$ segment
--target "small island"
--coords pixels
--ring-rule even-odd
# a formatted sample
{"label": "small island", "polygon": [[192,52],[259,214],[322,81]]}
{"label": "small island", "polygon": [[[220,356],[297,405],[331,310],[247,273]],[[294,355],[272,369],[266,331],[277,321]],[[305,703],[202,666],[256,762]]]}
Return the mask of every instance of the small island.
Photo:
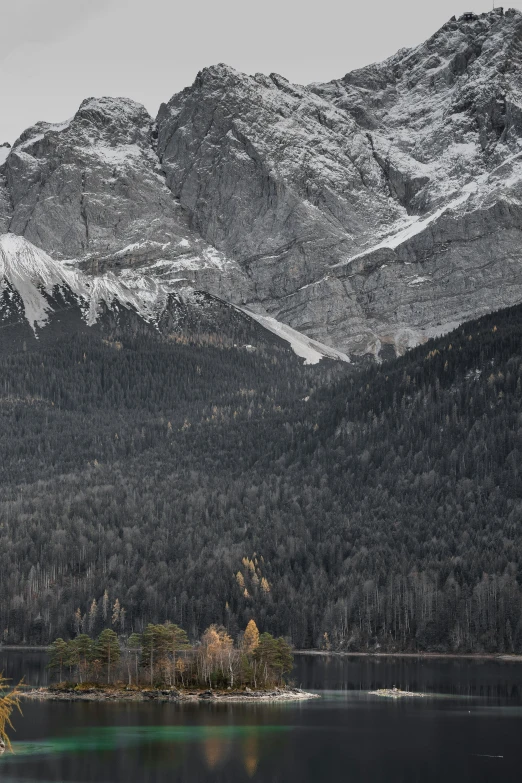
{"label": "small island", "polygon": [[48,687],[28,690],[23,693],[24,698],[60,701],[155,701],[162,702],[207,701],[227,703],[244,702],[295,701],[319,697],[287,684],[284,677],[293,669],[292,649],[285,639],[260,632],[252,618],[235,642],[223,626],[211,625],[196,643],[191,644],[185,631],[173,623],[148,624],[142,633],[133,633],[123,639],[107,627],[95,638],[81,633],[71,640],[56,639],[49,648],[49,668],[58,679]]}
{"label": "small island", "polygon": [[373,691],[368,692],[369,695],[374,695],[387,698],[391,698],[396,699],[408,697],[426,697],[427,694],[420,692],[416,692],[404,691],[400,689],[395,686],[391,688],[384,688]]}
{"label": "small island", "polygon": [[251,703],[285,701],[297,701],[320,698],[318,694],[310,693],[298,688],[287,686],[261,690],[244,689],[216,690],[170,689],[118,686],[117,684],[110,686],[99,684],[89,684],[82,686],[73,686],[66,683],[60,686],[32,689],[22,693],[22,697],[37,700],[64,701],[123,701],[142,702],[146,701],[169,702]]}

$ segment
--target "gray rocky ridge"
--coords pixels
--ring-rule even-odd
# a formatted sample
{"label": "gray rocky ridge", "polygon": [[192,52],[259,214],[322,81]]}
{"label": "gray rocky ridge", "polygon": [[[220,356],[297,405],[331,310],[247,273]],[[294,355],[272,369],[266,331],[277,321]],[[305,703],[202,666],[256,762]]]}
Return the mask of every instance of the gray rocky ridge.
{"label": "gray rocky ridge", "polygon": [[153,279],[171,291],[192,285],[255,312],[259,318],[272,317],[320,341],[352,353],[384,355],[402,351],[469,318],[522,300],[522,13],[498,9],[471,20],[453,18],[424,44],[325,84],[295,86],[277,74],[246,76],[223,64],[202,70],[193,84],[161,107],[155,122],[139,104],[126,99],[86,99],[72,120],[59,126],[41,123],[26,131],[0,158],[0,230],[19,234],[53,257],[94,276],[111,270],[129,288]]}

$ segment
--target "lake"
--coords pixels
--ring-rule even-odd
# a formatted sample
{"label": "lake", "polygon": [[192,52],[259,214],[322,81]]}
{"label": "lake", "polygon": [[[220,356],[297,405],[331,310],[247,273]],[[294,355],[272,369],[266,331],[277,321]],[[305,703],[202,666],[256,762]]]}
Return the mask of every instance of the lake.
{"label": "lake", "polygon": [[[521,781],[522,753],[522,663],[452,659],[325,657],[297,656],[293,678],[297,685],[320,692],[322,699],[298,703],[214,705],[210,704],[80,703],[24,702],[24,717],[15,717],[15,754],[0,757],[0,783],[46,781],[116,783],[186,783],[256,781],[266,783],[372,782],[377,783]],[[17,680],[22,674],[31,684],[46,684],[45,655],[35,652],[0,652],[0,670]],[[394,701],[368,695],[370,689],[392,686],[429,693],[429,697]]]}

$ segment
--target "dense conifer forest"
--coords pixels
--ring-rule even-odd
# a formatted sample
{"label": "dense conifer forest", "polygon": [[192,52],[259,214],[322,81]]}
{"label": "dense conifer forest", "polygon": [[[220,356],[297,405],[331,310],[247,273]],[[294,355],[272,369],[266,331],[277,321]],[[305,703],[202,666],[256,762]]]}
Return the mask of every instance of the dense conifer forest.
{"label": "dense conifer forest", "polygon": [[109,624],[119,636],[144,632],[146,624],[170,620],[185,629],[193,642],[212,622],[222,625],[233,638],[253,617],[260,631],[285,637],[296,646],[343,649],[522,652],[522,489],[520,473],[522,446],[522,307],[514,307],[468,324],[384,364],[358,367],[330,362],[307,368],[279,340],[248,333],[239,321],[234,334],[186,329],[174,339],[131,327],[84,331],[0,354],[1,489],[0,494],[0,632],[3,643],[45,644],[59,636],[97,635]]}

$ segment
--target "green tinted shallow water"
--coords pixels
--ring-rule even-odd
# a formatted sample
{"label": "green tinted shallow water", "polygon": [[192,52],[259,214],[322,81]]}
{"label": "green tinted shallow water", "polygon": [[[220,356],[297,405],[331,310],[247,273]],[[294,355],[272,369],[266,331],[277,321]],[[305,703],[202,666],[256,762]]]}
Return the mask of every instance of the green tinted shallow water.
{"label": "green tinted shallow water", "polygon": [[180,726],[159,725],[155,726],[132,726],[128,727],[112,726],[101,729],[91,728],[79,731],[72,736],[58,737],[45,741],[29,742],[13,741],[13,753],[0,757],[0,772],[2,761],[20,762],[29,756],[46,756],[58,754],[74,754],[105,751],[113,751],[152,742],[157,743],[178,743],[197,742],[201,743],[216,741],[222,743],[227,741],[253,737],[272,732],[283,732],[291,730],[291,726],[226,725],[222,726],[205,725],[201,726]]}
{"label": "green tinted shallow water", "polygon": [[[0,783],[91,783],[188,783],[261,781],[265,783],[359,782],[394,783],[461,783],[465,781],[521,781],[522,665],[516,664],[426,661],[300,658],[295,675],[297,683],[321,690],[323,698],[309,702],[260,704],[225,704],[77,703],[25,702],[23,718],[16,717],[15,756],[5,754],[0,760]],[[367,690],[392,686],[429,692],[428,698],[391,700],[368,695]],[[18,677],[20,660],[11,663],[11,675]],[[26,673],[30,681],[44,675],[41,670]]]}

